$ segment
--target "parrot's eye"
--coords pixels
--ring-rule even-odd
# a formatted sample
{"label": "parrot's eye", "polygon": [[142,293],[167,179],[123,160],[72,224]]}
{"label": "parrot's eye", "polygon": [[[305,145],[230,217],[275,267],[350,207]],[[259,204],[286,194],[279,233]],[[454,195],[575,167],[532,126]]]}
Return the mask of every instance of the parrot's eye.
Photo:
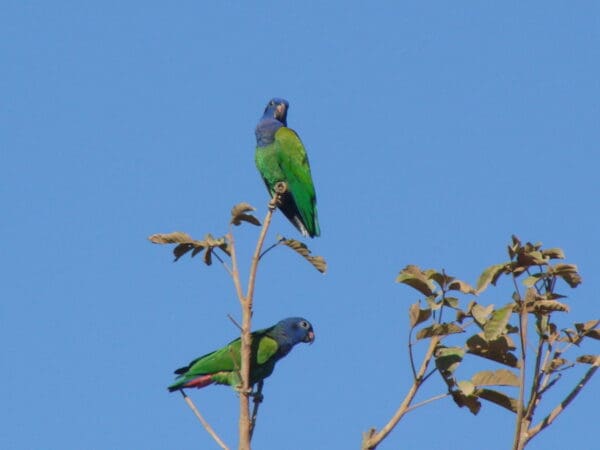
{"label": "parrot's eye", "polygon": [[308,329],[309,327],[309,326],[308,322],[304,321],[300,321],[299,323],[300,327],[305,328],[303,329]]}
{"label": "parrot's eye", "polygon": [[274,106],[275,104],[275,102],[274,101],[270,101],[269,104],[269,106]]}

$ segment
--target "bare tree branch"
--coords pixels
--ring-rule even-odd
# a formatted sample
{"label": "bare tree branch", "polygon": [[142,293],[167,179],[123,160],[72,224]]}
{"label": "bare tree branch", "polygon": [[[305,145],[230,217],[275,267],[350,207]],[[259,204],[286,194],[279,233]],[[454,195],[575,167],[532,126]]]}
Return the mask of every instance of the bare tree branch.
{"label": "bare tree branch", "polygon": [[362,450],[374,450],[379,444],[393,429],[402,418],[410,409],[410,405],[416,395],[418,388],[422,385],[424,376],[440,338],[439,336],[433,336],[430,341],[429,347],[424,357],[416,378],[397,411],[386,425],[378,432],[373,428],[363,436]]}
{"label": "bare tree branch", "polygon": [[[251,321],[253,310],[253,298],[255,287],[256,277],[260,255],[276,204],[278,194],[274,194],[268,208],[252,259],[249,274],[247,291],[245,296],[239,296],[242,309],[241,354],[241,376],[242,384],[240,394],[239,442],[239,450],[250,450],[250,443],[252,432],[252,420],[250,416],[249,403],[249,398],[251,390],[250,381],[251,346],[252,342],[251,329]],[[237,259],[233,259],[233,252],[232,250],[233,273],[237,273]],[[240,294],[241,290],[241,286],[236,285],[236,289]]]}
{"label": "bare tree branch", "polygon": [[600,357],[598,357],[594,363],[574,388],[561,403],[556,406],[542,421],[528,431],[525,437],[525,442],[529,441],[541,431],[553,423],[556,418],[560,415],[575,398],[595,373],[600,365]]}
{"label": "bare tree branch", "polygon": [[222,449],[229,450],[226,444],[224,443],[211,426],[204,418],[199,411],[191,399],[182,389],[180,391],[185,401],[201,423],[206,430]]}

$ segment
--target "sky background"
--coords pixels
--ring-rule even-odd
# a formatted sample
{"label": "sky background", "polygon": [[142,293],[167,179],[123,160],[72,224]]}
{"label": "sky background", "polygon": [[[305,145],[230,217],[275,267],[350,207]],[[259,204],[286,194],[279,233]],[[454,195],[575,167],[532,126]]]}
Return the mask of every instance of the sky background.
{"label": "sky background", "polygon": [[[598,236],[600,76],[600,4],[594,1],[570,2],[312,2],[142,2],[4,1],[0,5],[0,188],[2,251],[0,294],[0,356],[3,372],[0,388],[0,449],[143,449],[148,450],[217,448],[179,397],[166,391],[174,369],[234,338],[238,332],[225,315],[241,316],[234,291],[225,270],[185,257],[174,265],[170,248],[149,244],[149,234],[181,230],[198,237],[225,234],[231,206],[243,200],[254,205],[261,220],[269,198],[254,166],[254,128],[269,98],[279,96],[290,100],[288,125],[299,132],[310,156],[323,237],[307,242],[314,253],[326,257],[330,270],[323,276],[286,247],[273,250],[260,266],[255,303],[254,327],[268,326],[287,316],[303,315],[314,324],[316,343],[296,347],[267,381],[254,442],[259,449],[358,449],[362,431],[385,424],[412,383],[406,351],[407,307],[419,298],[416,292],[393,281],[406,263],[438,268],[474,284],[483,267],[505,260],[510,234],[565,250],[569,262],[578,264],[585,283],[571,294],[570,323],[598,317],[600,240]],[[512,442],[513,414],[487,403],[476,418],[447,399],[410,413],[380,448],[507,449]],[[596,421],[600,382],[596,379],[554,425],[531,442],[531,449],[593,448],[588,427]],[[231,446],[237,443],[238,399],[227,386],[190,392],[201,411]],[[247,225],[236,230],[244,277],[258,229]],[[300,237],[280,213],[276,215],[269,236]],[[510,285],[486,292],[479,301],[501,305],[510,301]],[[435,376],[419,400],[444,391],[441,381]],[[561,393],[583,372],[579,370],[561,386]],[[586,352],[599,352],[594,341]]]}

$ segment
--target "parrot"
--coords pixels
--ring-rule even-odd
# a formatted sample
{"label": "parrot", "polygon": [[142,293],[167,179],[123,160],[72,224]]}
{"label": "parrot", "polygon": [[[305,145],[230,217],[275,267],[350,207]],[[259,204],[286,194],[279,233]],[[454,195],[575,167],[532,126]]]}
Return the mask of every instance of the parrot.
{"label": "parrot", "polygon": [[[291,317],[282,320],[273,326],[252,332],[252,336],[250,372],[250,386],[263,380],[272,374],[276,362],[288,354],[295,345],[301,342],[312,344],[315,338],[313,328],[309,321],[300,317]],[[174,373],[178,375],[176,381],[167,388],[171,393],[186,388],[201,388],[214,383],[237,387],[241,385],[239,373],[241,365],[241,339],[237,338],[224,347],[193,360],[187,366],[177,369]]]}
{"label": "parrot", "polygon": [[287,112],[290,105],[286,99],[274,98],[269,101],[255,130],[257,144],[255,154],[255,162],[258,170],[265,183],[270,196],[274,196],[276,185],[280,182],[285,182],[287,190],[280,196],[278,207],[293,225],[305,236],[315,237],[320,235],[316,204],[316,195],[308,159],[304,146],[297,133],[287,126]]}

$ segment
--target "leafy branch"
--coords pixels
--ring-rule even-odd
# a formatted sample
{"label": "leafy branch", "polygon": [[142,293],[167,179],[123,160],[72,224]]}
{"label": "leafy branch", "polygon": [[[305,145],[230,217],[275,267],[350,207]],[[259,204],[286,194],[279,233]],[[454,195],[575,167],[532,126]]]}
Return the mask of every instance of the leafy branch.
{"label": "leafy branch", "polygon": [[[513,450],[522,450],[530,440],[554,421],[581,391],[600,365],[600,355],[581,355],[571,362],[565,358],[565,352],[574,346],[580,346],[585,338],[600,339],[600,320],[592,320],[559,330],[554,319],[557,314],[569,313],[569,306],[564,301],[565,296],[557,291],[561,281],[571,288],[576,288],[582,281],[575,265],[554,262],[565,257],[563,251],[557,248],[543,249],[541,244],[523,243],[514,235],[508,249],[509,260],[489,267],[483,271],[477,282],[476,288],[441,271],[431,269],[423,270],[411,264],[401,271],[396,280],[414,289],[424,296],[424,305],[421,301],[409,306],[408,354],[413,378],[413,385],[388,423],[378,432],[373,428],[363,435],[362,450],[375,449],[391,431],[405,414],[418,405],[449,396],[460,407],[466,406],[471,413],[477,414],[482,406],[482,401],[493,403],[516,414]],[[570,392],[542,421],[532,426],[536,410],[546,392],[555,387],[563,372],[581,364],[592,365]],[[478,297],[490,286],[495,286],[503,276],[510,276],[513,292],[511,300],[498,308],[492,304],[485,306],[472,299],[465,308],[457,296]],[[447,390],[447,394],[440,394],[414,406],[410,406],[419,388],[435,371],[439,374]],[[466,379],[457,377],[462,361],[467,356],[474,357],[482,364],[500,364],[506,368],[479,371]],[[418,371],[414,358],[413,332],[417,341],[429,339],[429,345]],[[518,399],[489,386],[518,388]],[[455,310],[455,319],[442,321],[443,309]],[[431,359],[435,359],[435,368],[426,375],[425,371]],[[518,334],[518,344],[511,338],[512,334]],[[527,370],[532,370],[532,377],[526,377]],[[476,332],[464,335],[474,327]]]}
{"label": "leafy branch", "polygon": [[[240,395],[239,432],[239,450],[249,450],[252,436],[255,428],[259,406],[263,399],[262,392],[263,383],[259,381],[257,391],[253,392],[250,383],[251,351],[252,342],[251,323],[253,312],[254,293],[259,262],[266,252],[278,245],[285,245],[301,255],[320,272],[326,272],[326,263],[321,256],[313,256],[306,245],[293,239],[278,238],[276,243],[263,252],[262,251],[273,213],[279,201],[279,196],[286,191],[277,191],[268,204],[268,210],[262,223],[251,213],[256,209],[246,203],[241,203],[232,207],[229,231],[226,235],[215,239],[211,234],[206,234],[202,240],[198,240],[183,232],[175,232],[164,234],[155,234],[149,237],[150,241],[156,244],[176,244],[173,250],[176,262],[188,252],[192,258],[198,255],[203,255],[203,262],[210,267],[215,257],[231,277],[242,311],[241,326],[231,316],[230,318],[241,331],[241,363],[238,369],[241,382],[237,389]],[[256,246],[251,259],[247,284],[245,292],[242,285],[235,238],[232,227],[246,223],[261,227]],[[189,397],[182,392],[186,402],[207,431],[222,448],[228,448],[208,423],[201,415]],[[250,413],[250,396],[254,401],[254,407]]]}

